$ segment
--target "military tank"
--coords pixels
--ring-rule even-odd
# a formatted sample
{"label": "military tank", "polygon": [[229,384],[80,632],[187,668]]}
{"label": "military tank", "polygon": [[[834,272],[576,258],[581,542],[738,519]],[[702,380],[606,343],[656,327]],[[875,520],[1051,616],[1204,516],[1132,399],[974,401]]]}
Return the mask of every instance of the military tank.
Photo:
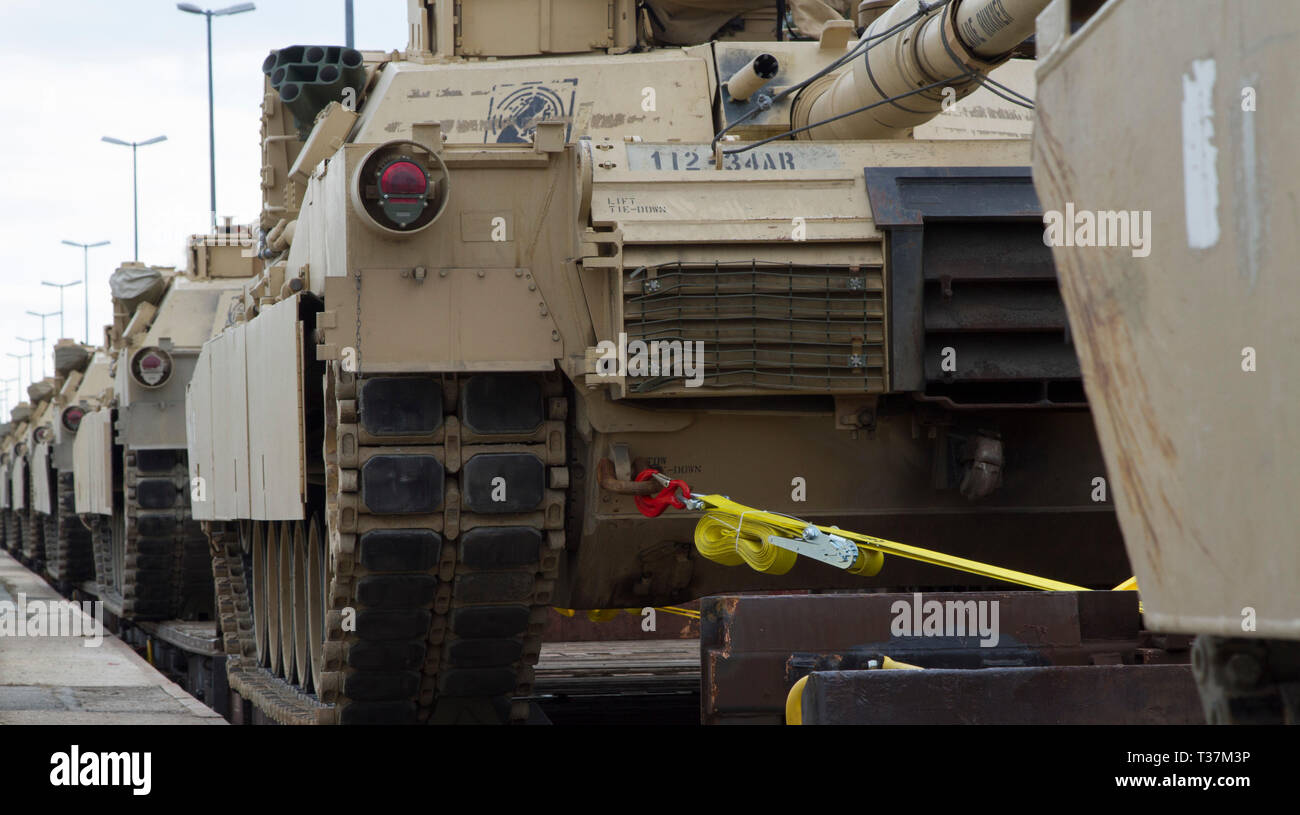
{"label": "military tank", "polygon": [[89,531],[77,516],[74,505],[73,443],[80,419],[110,381],[108,356],[65,338],[56,344],[53,351],[56,390],[44,415],[30,455],[29,476],[32,489],[33,528],[39,526],[42,539],[42,561],[45,574],[65,593],[94,576]]}
{"label": "military tank", "polygon": [[114,296],[114,322],[108,331],[109,383],[99,378],[87,387],[98,388],[96,401],[82,409],[73,447],[75,511],[84,518],[92,533],[95,575],[99,595],[109,613],[128,620],[213,618],[213,592],[207,541],[190,516],[190,492],[187,474],[184,396],[201,344],[230,321],[244,283],[259,262],[239,229],[228,224],[219,234],[192,236],[187,243],[188,263],[184,271],[132,262],[121,265],[109,280]]}
{"label": "military tank", "polygon": [[0,547],[7,550],[6,535],[9,514],[8,483],[8,461],[11,447],[10,434],[12,427],[12,422],[7,420],[0,423]]}
{"label": "military tank", "polygon": [[42,463],[36,456],[37,451],[52,435],[50,404],[60,382],[58,377],[48,377],[27,386],[29,402],[18,405],[16,416],[25,416],[15,429],[14,444],[10,466],[10,503],[14,528],[12,552],[26,565],[39,572],[44,568],[44,523],[37,504],[48,497],[48,483],[35,468]]}
{"label": "military tank", "polygon": [[30,406],[24,401],[10,409],[9,419],[0,426],[0,522],[1,526],[0,545],[7,551],[16,554],[20,551],[21,542],[20,522],[14,510],[13,470],[18,451],[18,442],[20,431],[30,413]]}
{"label": "military tank", "polygon": [[[1300,165],[1291,146],[1300,111],[1285,100],[1294,71],[1287,43],[1300,32],[1300,9],[1282,0],[1249,3],[1112,0],[1094,12],[1083,28],[1070,30],[1070,5],[1059,1],[1039,20],[1039,100],[1034,162],[1036,186],[1059,226],[1053,248],[1105,456],[1115,479],[1116,506],[1145,607],[1145,624],[1155,631],[1196,635],[1191,659],[1208,723],[1300,722],[1300,558],[1293,540],[1300,515],[1294,496],[1300,465],[1289,453],[1300,439],[1300,406],[1294,350],[1300,339],[1300,291],[1292,261],[1298,249],[1293,197]],[[1165,35],[1143,48],[1133,48],[1131,33],[1159,23]],[[1102,111],[1115,121],[1143,125],[1093,130],[1089,122]]]}
{"label": "military tank", "polygon": [[387,53],[302,44],[273,51],[263,63],[261,274],[245,291],[239,317],[203,347],[186,396],[193,511],[212,539],[217,601],[231,687],[280,723],[524,722],[547,609],[646,608],[724,591],[978,585],[979,579],[899,560],[871,579],[802,561],[783,573],[743,570],[702,556],[693,543],[696,512],[642,513],[668,478],[740,497],[758,507],[1102,588],[1129,573],[1030,175],[1031,65],[1012,57],[1047,0],[864,3],[851,20],[832,15],[799,28],[772,3],[579,1],[528,12],[497,0],[411,2],[407,50]]}

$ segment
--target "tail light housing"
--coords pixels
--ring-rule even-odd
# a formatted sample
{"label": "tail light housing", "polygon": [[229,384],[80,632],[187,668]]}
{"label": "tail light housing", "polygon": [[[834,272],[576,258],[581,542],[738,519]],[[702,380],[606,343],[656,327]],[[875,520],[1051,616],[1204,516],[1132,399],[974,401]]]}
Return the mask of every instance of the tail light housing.
{"label": "tail light housing", "polygon": [[75,433],[78,429],[85,412],[81,407],[73,405],[65,408],[61,415],[60,421],[63,427],[70,432]]}
{"label": "tail light housing", "polygon": [[173,370],[173,362],[170,354],[161,348],[154,346],[150,346],[139,349],[131,358],[130,369],[131,376],[137,383],[146,388],[157,388],[163,386],[169,380]]}
{"label": "tail light housing", "polygon": [[387,143],[372,150],[361,160],[353,177],[351,195],[353,205],[368,226],[391,235],[403,235],[415,233],[430,225],[443,211],[447,198],[447,169],[441,158],[415,142],[402,140]]}
{"label": "tail light housing", "polygon": [[41,426],[34,429],[33,434],[33,440],[38,443],[43,442],[50,438],[51,434],[50,428],[46,426]]}

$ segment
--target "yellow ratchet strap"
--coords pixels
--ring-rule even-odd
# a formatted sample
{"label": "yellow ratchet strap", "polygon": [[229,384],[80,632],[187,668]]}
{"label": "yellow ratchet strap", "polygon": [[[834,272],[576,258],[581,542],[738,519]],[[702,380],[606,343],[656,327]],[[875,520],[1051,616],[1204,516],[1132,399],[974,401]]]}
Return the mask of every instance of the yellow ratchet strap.
{"label": "yellow ratchet strap", "polygon": [[[1114,588],[1113,591],[1139,591],[1136,577],[1134,576],[1123,582]],[[1145,614],[1144,604],[1139,600],[1138,607],[1140,613]]]}
{"label": "yellow ratchet strap", "polygon": [[797,726],[802,725],[802,693],[809,677],[805,675],[795,682],[788,693],[785,708],[785,719],[786,725]]}
{"label": "yellow ratchet strap", "polygon": [[[587,619],[593,622],[607,622],[624,613],[640,615],[643,609],[639,608],[631,609],[592,609],[584,612]],[[663,607],[653,607],[656,611],[697,620],[700,619],[700,611],[674,606],[665,606]],[[566,617],[574,617],[578,611],[572,609],[555,607],[554,611]]]}
{"label": "yellow ratchet strap", "polygon": [[[785,724],[790,725],[802,725],[802,694],[809,677],[805,675],[795,682],[788,693],[785,708]],[[922,667],[894,660],[886,655],[882,655],[882,662],[879,669],[898,670],[924,670]]]}
{"label": "yellow ratchet strap", "polygon": [[858,558],[847,571],[866,576],[876,575],[883,565],[883,555],[887,554],[1046,591],[1087,591],[1087,588],[921,548],[832,527],[815,525],[789,516],[755,509],[735,502],[721,495],[692,495],[704,504],[704,514],[695,527],[695,545],[704,557],[725,565],[748,564],[757,571],[779,574],[788,572],[798,558],[795,552],[776,546],[767,540],[769,535],[797,538],[809,527],[853,541],[859,549]]}

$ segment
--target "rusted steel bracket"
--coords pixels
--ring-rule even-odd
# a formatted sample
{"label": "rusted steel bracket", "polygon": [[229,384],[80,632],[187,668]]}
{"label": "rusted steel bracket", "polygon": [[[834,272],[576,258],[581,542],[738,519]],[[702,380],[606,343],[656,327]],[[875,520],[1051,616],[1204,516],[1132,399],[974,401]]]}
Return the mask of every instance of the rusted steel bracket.
{"label": "rusted steel bracket", "polygon": [[601,489],[615,494],[649,496],[657,494],[663,487],[654,480],[639,481],[617,478],[614,463],[608,458],[600,458],[597,467],[597,478]]}

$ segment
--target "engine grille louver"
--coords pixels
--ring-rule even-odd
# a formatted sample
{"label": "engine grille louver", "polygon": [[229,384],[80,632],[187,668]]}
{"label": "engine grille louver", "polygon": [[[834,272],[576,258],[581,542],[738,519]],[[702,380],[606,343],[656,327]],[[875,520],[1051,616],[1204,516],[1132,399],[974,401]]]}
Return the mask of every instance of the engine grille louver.
{"label": "engine grille louver", "polygon": [[[749,389],[800,392],[882,392],[886,384],[883,274],[879,266],[813,266],[757,260],[731,263],[666,263],[623,270],[623,325],[629,342],[702,342],[703,389]],[[644,394],[683,384],[678,376],[628,378],[629,395]]]}

